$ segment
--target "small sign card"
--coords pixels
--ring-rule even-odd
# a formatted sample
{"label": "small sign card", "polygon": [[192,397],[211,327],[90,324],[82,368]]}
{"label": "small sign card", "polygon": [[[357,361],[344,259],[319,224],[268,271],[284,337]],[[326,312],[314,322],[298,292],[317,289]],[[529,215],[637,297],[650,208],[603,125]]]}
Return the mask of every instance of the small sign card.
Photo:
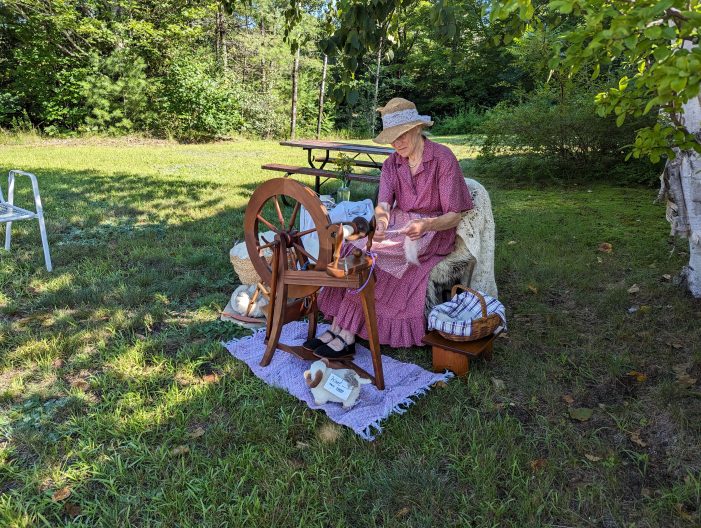
{"label": "small sign card", "polygon": [[349,398],[353,387],[349,382],[335,374],[331,373],[324,386],[325,389],[336,396],[345,401]]}

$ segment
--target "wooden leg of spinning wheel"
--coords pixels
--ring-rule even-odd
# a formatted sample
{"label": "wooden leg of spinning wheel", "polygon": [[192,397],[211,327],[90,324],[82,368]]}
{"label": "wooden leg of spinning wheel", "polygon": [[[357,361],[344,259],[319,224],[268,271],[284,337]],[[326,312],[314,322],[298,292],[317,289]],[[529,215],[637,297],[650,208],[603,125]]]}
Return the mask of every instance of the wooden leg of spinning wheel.
{"label": "wooden leg of spinning wheel", "polygon": [[308,334],[307,338],[310,339],[314,338],[316,335],[318,315],[318,307],[315,296],[314,298],[312,306],[308,315]]}
{"label": "wooden leg of spinning wheel", "polygon": [[271,330],[267,340],[266,350],[260,363],[261,366],[267,366],[271,361],[280,338],[282,328],[285,322],[285,311],[287,296],[287,287],[284,283],[278,282],[278,290],[275,296],[275,304],[270,315],[272,318]]}
{"label": "wooden leg of spinning wheel", "polygon": [[375,306],[375,277],[373,273],[369,279],[367,284],[361,293],[361,297],[368,335],[368,339],[372,357],[375,382],[376,387],[380,390],[384,390],[384,380],[378,334]]}

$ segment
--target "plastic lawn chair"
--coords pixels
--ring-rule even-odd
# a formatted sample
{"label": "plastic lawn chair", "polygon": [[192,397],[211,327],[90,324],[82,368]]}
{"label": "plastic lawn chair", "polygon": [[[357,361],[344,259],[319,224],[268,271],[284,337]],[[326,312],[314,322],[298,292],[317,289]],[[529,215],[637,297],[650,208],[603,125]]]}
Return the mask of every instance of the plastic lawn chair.
{"label": "plastic lawn chair", "polygon": [[[18,170],[10,170],[8,177],[8,200],[5,201],[1,186],[0,189],[0,223],[6,223],[5,250],[9,251],[11,242],[11,227],[13,222],[23,220],[38,219],[40,230],[46,267],[49,272],[53,271],[49,248],[42,205],[36,176],[30,173]],[[28,177],[31,181],[35,205],[35,212],[18,207],[13,204],[14,200],[14,187],[16,174]]]}

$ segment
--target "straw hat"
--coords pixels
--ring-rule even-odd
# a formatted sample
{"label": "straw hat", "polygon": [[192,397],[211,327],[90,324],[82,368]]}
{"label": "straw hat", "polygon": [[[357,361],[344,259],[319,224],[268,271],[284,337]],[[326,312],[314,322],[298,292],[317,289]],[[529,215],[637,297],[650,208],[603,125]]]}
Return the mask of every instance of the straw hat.
{"label": "straw hat", "polygon": [[393,142],[400,136],[409,130],[417,126],[431,127],[433,124],[429,116],[419,114],[414,103],[402,98],[393,98],[383,107],[376,109],[381,113],[383,125],[383,130],[373,141],[380,144],[389,144]]}

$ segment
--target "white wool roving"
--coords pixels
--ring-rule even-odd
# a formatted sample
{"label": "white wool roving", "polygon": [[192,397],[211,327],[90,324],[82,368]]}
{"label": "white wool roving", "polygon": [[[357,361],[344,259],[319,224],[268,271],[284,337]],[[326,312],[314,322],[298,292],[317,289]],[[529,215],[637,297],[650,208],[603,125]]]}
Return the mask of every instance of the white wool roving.
{"label": "white wool roving", "polygon": [[419,250],[418,245],[418,240],[412,240],[409,236],[405,236],[404,247],[404,251],[406,260],[410,263],[419,266],[418,253]]}

